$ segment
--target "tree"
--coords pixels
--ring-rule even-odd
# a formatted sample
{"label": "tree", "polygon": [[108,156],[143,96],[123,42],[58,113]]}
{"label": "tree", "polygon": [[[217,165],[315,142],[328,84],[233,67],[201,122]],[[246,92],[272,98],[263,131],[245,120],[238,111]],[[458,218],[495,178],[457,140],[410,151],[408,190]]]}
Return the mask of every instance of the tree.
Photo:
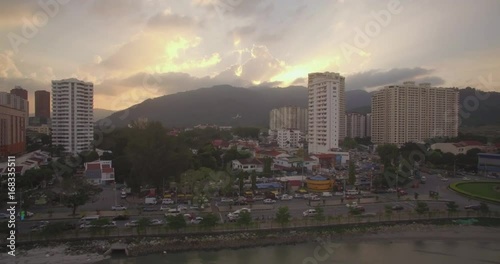
{"label": "tree", "polygon": [[342,144],[342,147],[347,150],[353,149],[357,147],[358,145],[356,141],[354,139],[350,138],[345,138]]}
{"label": "tree", "polygon": [[183,215],[181,214],[179,214],[175,216],[171,216],[167,218],[168,226],[168,227],[177,231],[180,229],[185,228],[187,225]]}
{"label": "tree", "polygon": [[90,197],[87,192],[83,190],[79,190],[75,192],[68,195],[64,198],[63,199],[65,206],[72,208],[72,215],[76,215],[76,211],[78,207],[83,205],[87,203],[90,199]]}
{"label": "tree", "polygon": [[256,184],[257,182],[257,177],[255,171],[252,171],[251,176],[252,193],[255,193],[255,191],[257,188]]}
{"label": "tree", "polygon": [[85,179],[78,177],[66,178],[62,183],[63,188],[65,191],[62,196],[62,200],[63,204],[69,208],[73,208],[72,215],[76,215],[76,211],[79,206],[83,205],[92,200],[93,197],[103,190],[95,186],[89,184]]}
{"label": "tree", "polygon": [[85,164],[87,162],[91,162],[99,159],[99,156],[97,152],[95,151],[88,151],[80,153],[79,154],[79,155]]}
{"label": "tree", "polygon": [[291,217],[288,206],[281,206],[283,207],[279,207],[277,212],[276,213],[276,221],[283,227],[284,227],[290,222],[291,218]]}
{"label": "tree", "polygon": [[480,212],[484,215],[487,215],[490,211],[488,204],[487,204],[483,202],[480,203],[479,212]]}
{"label": "tree", "polygon": [[199,223],[202,228],[210,229],[216,226],[219,220],[217,216],[216,215],[212,213],[207,213],[209,214],[206,214],[200,222],[201,223]]}
{"label": "tree", "polygon": [[379,155],[382,163],[385,167],[389,167],[394,165],[397,157],[399,156],[399,151],[397,146],[393,144],[386,144],[382,145],[379,145],[376,150],[378,155]]}
{"label": "tree", "polygon": [[139,236],[144,230],[144,233],[146,233],[149,226],[151,226],[151,220],[149,218],[143,217],[139,219],[137,223],[137,232]]}
{"label": "tree", "polygon": [[457,212],[459,207],[457,203],[455,201],[451,201],[446,203],[447,209],[447,210],[449,214],[450,215]]}
{"label": "tree", "polygon": [[421,215],[425,213],[429,212],[429,208],[427,203],[423,202],[417,202],[417,207],[416,205],[415,211],[420,215]]}
{"label": "tree", "polygon": [[239,213],[239,218],[238,216],[237,224],[238,226],[242,226],[249,227],[252,223],[252,219],[251,214],[247,211],[243,211]]}
{"label": "tree", "polygon": [[314,220],[319,221],[324,221],[326,217],[325,218],[324,209],[322,207],[318,206],[315,207],[316,213],[316,215],[314,215]]}
{"label": "tree", "polygon": [[354,162],[351,159],[349,162],[349,171],[348,175],[349,175],[348,181],[349,185],[354,185],[356,181],[355,168]]}

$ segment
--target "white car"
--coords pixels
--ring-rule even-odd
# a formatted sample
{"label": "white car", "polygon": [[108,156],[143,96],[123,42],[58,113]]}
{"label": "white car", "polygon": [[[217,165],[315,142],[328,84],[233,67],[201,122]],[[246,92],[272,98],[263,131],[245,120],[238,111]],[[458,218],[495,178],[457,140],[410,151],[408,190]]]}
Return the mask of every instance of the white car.
{"label": "white car", "polygon": [[160,209],[162,211],[166,211],[171,209],[173,209],[167,206],[161,206]]}
{"label": "white car", "polygon": [[114,211],[118,211],[127,210],[127,207],[120,205],[115,205],[114,207],[113,205],[111,209]]}
{"label": "white car", "polygon": [[294,196],[294,198],[304,198],[304,196],[303,195],[299,193],[295,193]]}
{"label": "white car", "polygon": [[440,179],[443,181],[448,181],[450,179],[446,178],[444,178],[444,177]]}
{"label": "white car", "polygon": [[186,210],[189,208],[185,205],[178,205],[177,208],[180,212],[182,210]]}
{"label": "white car", "polygon": [[358,206],[357,202],[353,202],[350,204],[346,204],[346,207],[350,208],[351,207],[357,207]]}
{"label": "white car", "polygon": [[281,200],[284,201],[292,200],[293,198],[293,196],[287,194],[283,194],[285,195],[282,195]]}
{"label": "white car", "polygon": [[304,217],[311,216],[313,216],[317,214],[317,211],[314,209],[309,209],[305,211],[304,210],[303,215]]}
{"label": "white car", "polygon": [[223,197],[222,199],[221,197],[221,202],[225,203],[229,203],[235,201],[231,198],[229,198]]}
{"label": "white car", "polygon": [[152,226],[161,225],[163,224],[163,221],[159,219],[152,219],[150,222],[150,223]]}
{"label": "white car", "polygon": [[330,192],[323,192],[321,196],[324,197],[331,197],[334,195]]}
{"label": "white car", "polygon": [[319,196],[315,195],[311,196],[310,195],[310,200],[313,201],[320,201],[321,200]]}
{"label": "white car", "polygon": [[126,223],[125,226],[126,227],[134,227],[138,226],[138,222],[137,220],[133,220],[131,221]]}
{"label": "white car", "polygon": [[204,219],[201,217],[197,217],[193,219],[189,222],[192,224],[198,224]]}
{"label": "white car", "polygon": [[342,192],[335,192],[334,195],[337,196],[342,196],[345,194]]}
{"label": "white car", "polygon": [[174,204],[174,201],[172,199],[166,198],[162,200],[162,204],[165,205],[169,205]]}
{"label": "white car", "polygon": [[471,179],[467,177],[463,177],[462,180],[466,181],[470,181]]}
{"label": "white car", "polygon": [[387,188],[387,192],[391,193],[395,193],[397,191],[393,188],[389,188],[388,190]]}
{"label": "white car", "polygon": [[266,204],[272,204],[276,203],[276,200],[270,199],[264,199],[263,203]]}

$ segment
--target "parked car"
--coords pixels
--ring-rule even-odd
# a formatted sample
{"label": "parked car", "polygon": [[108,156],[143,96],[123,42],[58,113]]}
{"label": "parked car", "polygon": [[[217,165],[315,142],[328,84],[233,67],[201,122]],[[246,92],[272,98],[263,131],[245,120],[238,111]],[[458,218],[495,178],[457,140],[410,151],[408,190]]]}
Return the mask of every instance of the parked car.
{"label": "parked car", "polygon": [[390,193],[394,193],[397,191],[393,188],[390,188],[386,190],[386,191]]}
{"label": "parked car", "polygon": [[467,177],[463,177],[462,180],[465,181],[470,181],[471,179]]}
{"label": "parked car", "polygon": [[126,223],[125,226],[126,227],[134,227],[138,226],[138,220],[133,220],[131,221]]}
{"label": "parked car", "polygon": [[154,226],[158,225],[162,225],[163,223],[163,221],[159,219],[153,219],[150,221],[150,225]]}
{"label": "parked car", "polygon": [[303,215],[304,217],[313,216],[317,214],[317,211],[314,209],[309,209],[305,211],[304,210]]}
{"label": "parked car", "polygon": [[393,205],[391,209],[394,211],[400,211],[404,209],[405,208],[401,205]]}
{"label": "parked car", "polygon": [[166,211],[172,208],[169,207],[167,206],[161,206],[160,209],[162,211]]}
{"label": "parked car", "polygon": [[198,205],[191,205],[189,209],[192,210],[199,210],[200,209]]}
{"label": "parked car", "polygon": [[129,218],[129,216],[125,215],[117,215],[119,216],[114,216],[116,217],[112,218],[112,220],[117,221],[121,221],[128,220]]}
{"label": "parked car", "polygon": [[222,197],[221,200],[221,202],[226,203],[231,203],[235,201],[231,198]]}
{"label": "parked car", "polygon": [[193,219],[189,222],[192,224],[199,224],[203,219],[203,217],[197,217]]}
{"label": "parked car", "polygon": [[449,179],[444,177],[440,179],[442,180],[440,181],[448,181]]}
{"label": "parked car", "polygon": [[162,204],[165,205],[169,205],[174,204],[174,201],[172,199],[166,198],[162,200]]}
{"label": "parked car", "polygon": [[311,196],[310,195],[310,200],[313,201],[320,201],[321,199],[319,196],[315,195]]}
{"label": "parked car", "polygon": [[304,196],[303,195],[299,193],[295,193],[294,196],[294,198],[304,198]]}
{"label": "parked car", "polygon": [[184,210],[184,211],[188,209],[188,207],[186,205],[180,204],[177,206],[177,208],[179,211]]}
{"label": "parked car", "polygon": [[334,195],[330,192],[323,192],[321,196],[324,197],[331,197]]}
{"label": "parked car", "polygon": [[345,194],[342,192],[335,192],[334,195],[337,196],[342,196]]}
{"label": "parked car", "polygon": [[468,205],[464,207],[466,210],[476,210],[474,211],[480,210],[481,206],[479,205]]}
{"label": "parked car", "polygon": [[261,195],[257,195],[253,197],[253,200],[256,201],[260,201],[265,199],[265,197]]}
{"label": "parked car", "polygon": [[113,205],[111,209],[114,211],[128,210],[126,209],[128,208],[122,205],[115,205],[114,207]]}
{"label": "parked car", "polygon": [[285,194],[281,196],[281,200],[284,201],[288,201],[293,199],[293,196],[286,194]]}
{"label": "parked car", "polygon": [[264,199],[263,203],[266,204],[272,204],[276,203],[276,200],[270,199]]}
{"label": "parked car", "polygon": [[351,204],[347,203],[346,206],[347,207],[349,208],[352,207],[358,206],[357,202],[352,202]]}

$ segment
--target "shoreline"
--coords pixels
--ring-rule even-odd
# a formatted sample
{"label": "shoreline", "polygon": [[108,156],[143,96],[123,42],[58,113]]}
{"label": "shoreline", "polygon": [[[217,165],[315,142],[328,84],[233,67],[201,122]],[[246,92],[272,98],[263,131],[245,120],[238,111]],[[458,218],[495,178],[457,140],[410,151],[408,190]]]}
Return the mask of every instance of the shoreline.
{"label": "shoreline", "polygon": [[[388,226],[354,227],[341,231],[336,231],[332,229],[303,231],[296,231],[276,232],[264,234],[257,234],[252,232],[218,235],[209,235],[198,237],[171,238],[161,237],[155,237],[139,238],[127,241],[130,257],[164,253],[171,254],[193,251],[216,251],[228,249],[232,250],[284,245],[294,245],[308,243],[317,243],[318,239],[335,243],[392,243],[423,240],[434,241],[465,241],[470,240],[477,241],[500,242],[500,227],[445,225],[439,225],[412,223],[414,224]],[[31,248],[25,249],[20,248],[14,263],[31,263],[36,264],[51,263],[71,263],[76,264],[95,263],[111,257],[102,255],[109,249],[112,242],[103,240],[85,241],[62,243],[52,243],[41,245],[35,245]],[[4,259],[13,258],[2,253],[0,258]]]}

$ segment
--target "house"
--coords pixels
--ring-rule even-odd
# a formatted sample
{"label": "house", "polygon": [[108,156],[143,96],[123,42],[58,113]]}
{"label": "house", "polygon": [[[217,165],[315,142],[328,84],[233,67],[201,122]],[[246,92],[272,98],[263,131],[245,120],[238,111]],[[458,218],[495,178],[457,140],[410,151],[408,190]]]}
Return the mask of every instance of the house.
{"label": "house", "polygon": [[271,158],[273,159],[290,157],[292,156],[284,152],[279,151],[272,149],[274,150],[257,150],[255,153],[255,157],[260,159],[267,158]]}
{"label": "house", "polygon": [[96,184],[104,184],[102,185],[113,183],[115,180],[115,176],[114,169],[112,166],[112,161],[108,160],[96,160],[98,161],[89,162],[84,164],[85,168],[84,175],[89,182]]}
{"label": "house", "polygon": [[488,153],[492,153],[496,152],[497,148],[494,146],[489,146],[482,143],[478,141],[460,141],[462,142],[454,143],[436,143],[432,145],[431,144],[431,149],[434,150],[439,150],[444,153],[451,153],[455,155],[463,154],[465,155],[470,150],[475,149],[479,149],[483,152]]}
{"label": "house", "polygon": [[217,149],[228,150],[230,149],[230,143],[221,139],[217,139],[212,141],[212,146]]}
{"label": "house", "polygon": [[303,167],[307,169],[307,171],[312,171],[314,167],[318,165],[318,160],[314,158],[308,157],[306,157],[303,159],[299,157],[281,157],[283,158],[278,158],[274,159],[273,168],[276,170],[284,169],[282,170],[288,170],[293,169],[291,170],[302,169],[302,166]]}
{"label": "house", "polygon": [[252,158],[248,158],[250,159],[245,159],[233,160],[232,163],[232,169],[235,170],[241,170],[247,172],[255,171],[256,172],[263,172],[263,166],[264,168],[263,162],[258,159]]}

